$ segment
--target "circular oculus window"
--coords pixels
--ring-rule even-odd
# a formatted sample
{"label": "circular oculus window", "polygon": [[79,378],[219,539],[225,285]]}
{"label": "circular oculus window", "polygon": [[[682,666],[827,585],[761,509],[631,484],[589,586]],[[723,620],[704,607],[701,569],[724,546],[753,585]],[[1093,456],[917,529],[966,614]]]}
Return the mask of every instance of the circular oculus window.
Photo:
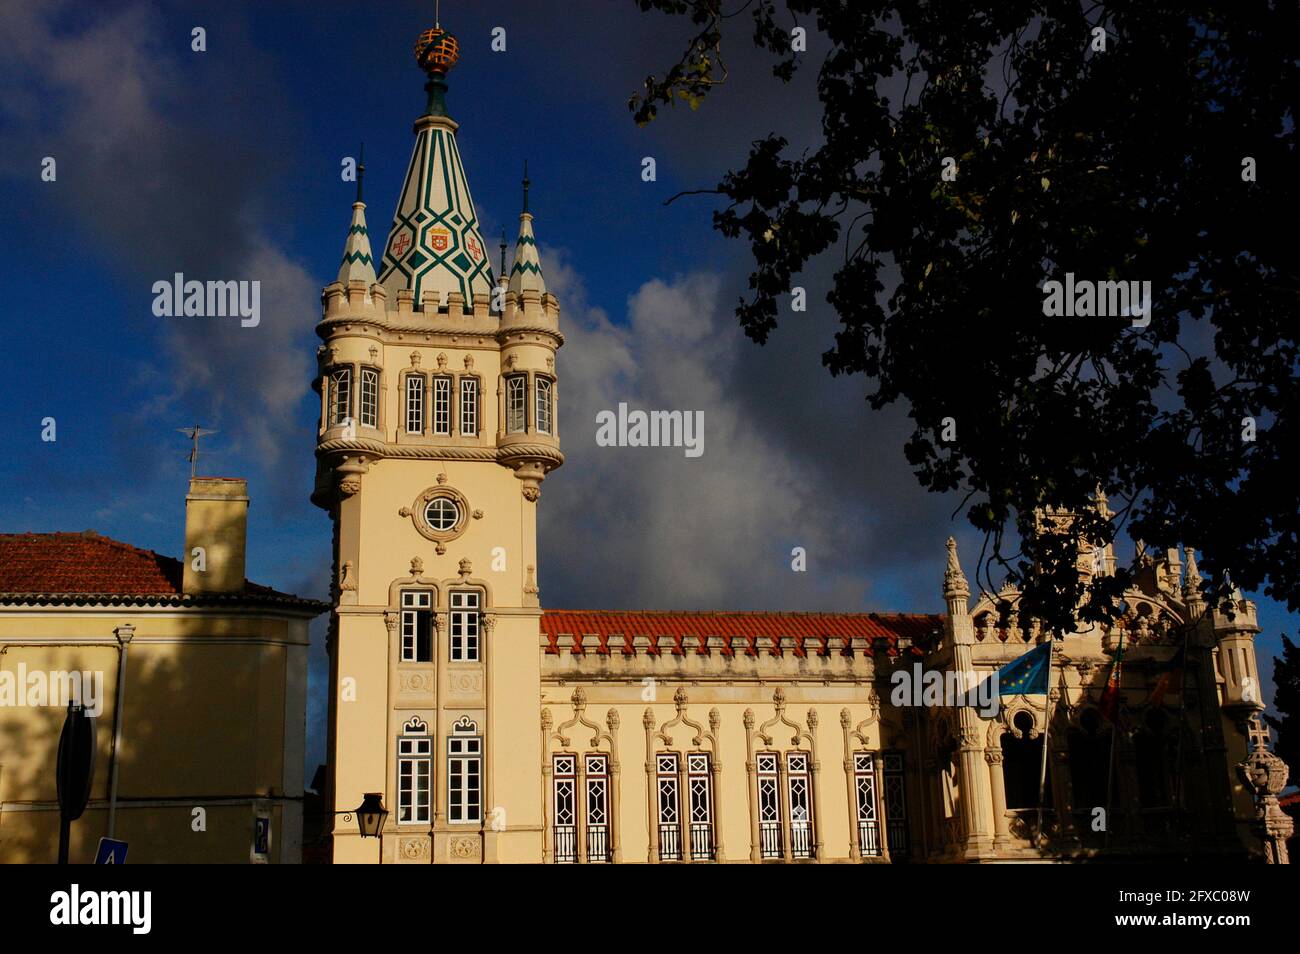
{"label": "circular oculus window", "polygon": [[415,528],[422,536],[441,544],[457,538],[463,534],[467,528],[470,511],[468,500],[459,491],[443,484],[423,490],[415,499],[409,508],[400,508],[399,515],[411,518]]}
{"label": "circular oculus window", "polygon": [[446,496],[438,496],[429,501],[425,509],[425,519],[430,528],[436,532],[445,533],[453,530],[461,519],[461,512],[460,508],[455,500]]}

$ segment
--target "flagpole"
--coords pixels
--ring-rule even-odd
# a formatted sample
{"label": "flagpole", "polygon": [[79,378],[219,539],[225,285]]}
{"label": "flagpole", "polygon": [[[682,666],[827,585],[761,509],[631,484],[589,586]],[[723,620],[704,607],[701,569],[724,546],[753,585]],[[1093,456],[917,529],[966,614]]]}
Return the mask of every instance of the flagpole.
{"label": "flagpole", "polygon": [[[1118,712],[1115,719],[1111,721],[1112,729],[1109,754],[1105,818],[1104,827],[1103,850],[1108,850],[1112,825],[1113,793],[1114,771],[1116,759],[1116,750],[1118,746]],[[1122,659],[1123,648],[1124,630],[1119,629],[1119,638],[1118,651]],[[1107,691],[1103,685],[1103,694]],[[1107,683],[1110,681],[1108,673]]]}
{"label": "flagpole", "polygon": [[[1186,668],[1188,664],[1188,647],[1193,624],[1189,622],[1184,625],[1183,630],[1182,666],[1184,667],[1179,686],[1179,712],[1176,725],[1177,741],[1175,764],[1175,816],[1181,828],[1183,820],[1183,744],[1187,714],[1186,707]],[[1195,826],[1192,827],[1193,839],[1195,841]]]}
{"label": "flagpole", "polygon": [[1055,650],[1055,637],[1049,634],[1048,686],[1047,696],[1045,700],[1045,722],[1043,732],[1043,748],[1040,769],[1039,799],[1037,817],[1037,838],[1041,847],[1043,840],[1043,821],[1046,779],[1048,760],[1049,731],[1052,718],[1051,681]]}

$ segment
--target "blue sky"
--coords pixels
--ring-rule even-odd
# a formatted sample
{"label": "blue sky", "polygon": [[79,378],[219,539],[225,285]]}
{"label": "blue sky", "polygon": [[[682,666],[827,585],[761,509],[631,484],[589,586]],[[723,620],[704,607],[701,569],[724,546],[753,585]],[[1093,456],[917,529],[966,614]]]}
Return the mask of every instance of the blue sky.
{"label": "blue sky", "polygon": [[[411,152],[411,123],[424,106],[423,79],[410,54],[415,35],[432,23],[432,3],[99,3],[92,7],[55,0],[0,11],[0,203],[7,212],[0,268],[13,360],[0,382],[1,527],[8,531],[92,530],[173,556],[181,549],[187,442],[175,429],[197,422],[220,432],[205,442],[204,472],[250,479],[249,577],[302,595],[325,596],[329,562],[329,520],[310,504],[316,400],[310,389],[320,288],[336,274],[355,186],[340,179],[340,163],[365,141],[367,218],[379,247]],[[836,323],[822,301],[827,269],[804,276],[811,308],[759,348],[740,335],[730,309],[746,291],[743,249],[712,232],[708,199],[663,200],[680,190],[711,185],[760,136],[779,129],[799,148],[818,134],[807,75],[788,88],[771,79],[762,58],[738,49],[730,81],[696,113],[668,109],[651,128],[636,128],[625,104],[641,78],[676,59],[684,28],[615,0],[445,3],[442,23],[460,37],[463,59],[450,76],[449,113],[460,122],[459,145],[494,262],[503,224],[514,239],[523,160],[529,160],[532,211],[548,284],[560,296],[567,342],[559,358],[568,463],[547,480],[542,501],[539,573],[544,605],[559,607],[939,611],[945,537],[956,534],[971,572],[980,541],[953,513],[957,501],[920,492],[901,455],[908,422],[897,409],[871,414],[862,380],[833,380],[819,365]],[[618,404],[704,409],[708,445],[698,461],[629,448],[595,453],[591,412]],[[262,280],[262,324],[153,316],[151,284],[179,270],[194,278]],[[1266,673],[1296,617],[1261,597],[1260,662]],[[319,719],[324,655],[313,648],[313,719]],[[808,549],[809,573],[790,573],[790,547]],[[42,157],[57,159],[57,182],[40,181]],[[642,157],[656,157],[658,181],[641,181]],[[491,29],[506,28],[507,52],[490,51]],[[57,419],[58,441],[40,441],[43,418]],[[190,50],[193,27],[206,29],[207,52]]]}

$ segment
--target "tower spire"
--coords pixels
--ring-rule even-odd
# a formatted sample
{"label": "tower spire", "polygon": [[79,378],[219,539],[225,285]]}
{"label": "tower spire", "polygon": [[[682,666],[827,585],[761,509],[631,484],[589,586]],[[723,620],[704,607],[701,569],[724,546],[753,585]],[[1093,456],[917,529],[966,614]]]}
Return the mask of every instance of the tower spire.
{"label": "tower spire", "polygon": [[376,281],[373,258],[368,236],[368,229],[364,213],[365,205],[362,199],[363,192],[364,160],[364,145],[362,143],[357,170],[357,197],[352,207],[353,211],[342,259],[336,280],[346,286],[349,281],[358,280],[365,282],[367,288]]}
{"label": "tower spire", "polygon": [[531,181],[528,176],[527,161],[525,160],[523,184],[523,208],[520,215],[520,228],[515,250],[515,258],[510,273],[508,290],[517,294],[527,291],[536,291],[539,295],[547,292],[541,269],[528,203]]}
{"label": "tower spire", "polygon": [[428,79],[425,88],[429,95],[424,113],[416,119],[414,150],[379,264],[380,283],[384,286],[389,301],[396,301],[399,292],[410,291],[414,308],[423,310],[426,297],[433,296],[440,307],[452,293],[460,295],[467,308],[477,295],[492,295],[492,265],[476,214],[456,140],[457,124],[446,114],[445,77],[459,59],[459,47],[455,37],[439,26],[424,31],[415,43],[415,60]]}

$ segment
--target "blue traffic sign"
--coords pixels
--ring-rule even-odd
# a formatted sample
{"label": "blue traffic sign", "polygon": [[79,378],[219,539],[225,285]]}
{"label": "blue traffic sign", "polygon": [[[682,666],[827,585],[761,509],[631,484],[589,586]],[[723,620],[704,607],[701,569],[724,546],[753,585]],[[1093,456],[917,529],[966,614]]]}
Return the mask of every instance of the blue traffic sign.
{"label": "blue traffic sign", "polygon": [[100,838],[95,864],[121,864],[125,863],[128,846],[127,842],[106,838]]}

